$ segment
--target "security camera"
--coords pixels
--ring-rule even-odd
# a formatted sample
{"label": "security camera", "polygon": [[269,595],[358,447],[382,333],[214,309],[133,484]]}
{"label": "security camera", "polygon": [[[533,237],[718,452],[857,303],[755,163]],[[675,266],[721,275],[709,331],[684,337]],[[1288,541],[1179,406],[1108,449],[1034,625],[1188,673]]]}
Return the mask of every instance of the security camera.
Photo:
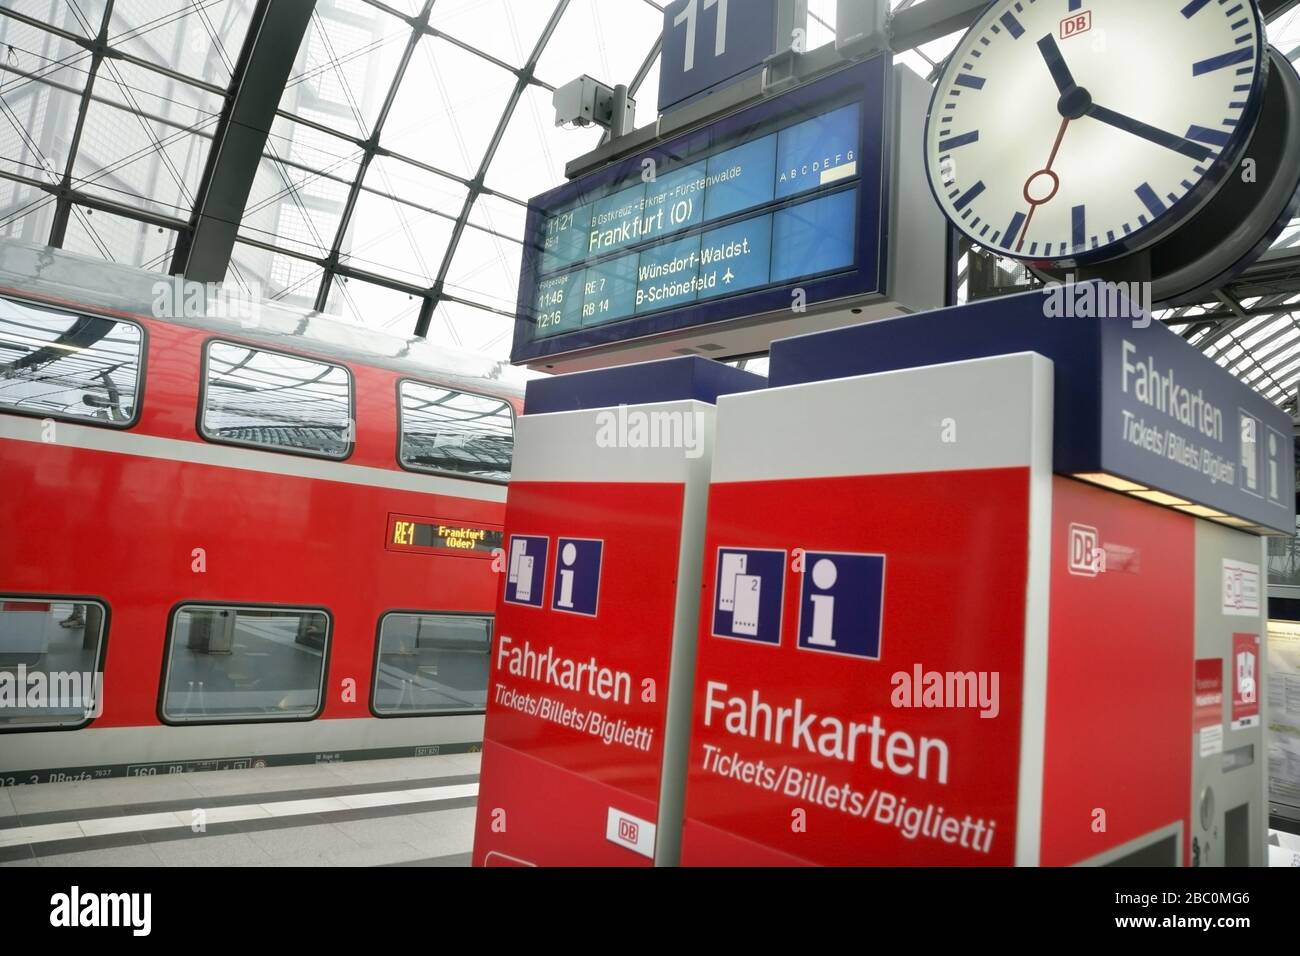
{"label": "security camera", "polygon": [[636,102],[629,97],[625,86],[609,87],[586,74],[554,90],[555,125],[584,127],[596,125],[613,130],[616,134],[631,129]]}

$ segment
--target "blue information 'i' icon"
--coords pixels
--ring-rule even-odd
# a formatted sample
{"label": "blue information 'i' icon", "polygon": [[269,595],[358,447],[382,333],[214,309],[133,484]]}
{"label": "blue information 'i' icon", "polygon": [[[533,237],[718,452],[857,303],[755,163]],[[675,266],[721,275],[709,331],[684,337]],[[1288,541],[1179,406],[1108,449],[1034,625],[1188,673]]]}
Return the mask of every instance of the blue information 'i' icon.
{"label": "blue information 'i' icon", "polygon": [[555,575],[553,581],[551,606],[553,610],[595,617],[597,613],[603,548],[603,540],[568,538],[557,538],[557,554]]}
{"label": "blue information 'i' icon", "polygon": [[806,552],[799,613],[798,644],[799,649],[839,654],[867,659],[880,659],[885,556],[876,554]]}

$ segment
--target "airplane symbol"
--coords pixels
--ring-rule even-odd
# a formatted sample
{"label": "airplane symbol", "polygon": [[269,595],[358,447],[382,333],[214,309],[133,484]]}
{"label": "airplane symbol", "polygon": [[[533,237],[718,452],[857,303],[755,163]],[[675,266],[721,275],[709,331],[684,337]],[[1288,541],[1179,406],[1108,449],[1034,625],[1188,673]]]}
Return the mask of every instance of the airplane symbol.
{"label": "airplane symbol", "polygon": [[724,284],[729,284],[734,279],[734,275],[732,271],[728,268],[725,273],[722,280]]}

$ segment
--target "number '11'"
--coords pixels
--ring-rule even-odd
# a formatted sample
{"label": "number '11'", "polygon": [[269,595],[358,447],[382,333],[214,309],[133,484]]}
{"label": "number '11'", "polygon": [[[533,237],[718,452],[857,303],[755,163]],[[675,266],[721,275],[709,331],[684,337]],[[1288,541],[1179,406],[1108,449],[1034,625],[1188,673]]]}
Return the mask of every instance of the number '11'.
{"label": "number '11'", "polygon": [[[674,27],[679,26],[684,22],[686,26],[686,37],[683,73],[691,71],[694,66],[697,23],[699,8],[699,0],[689,0],[686,6],[674,19]],[[717,20],[714,56],[719,57],[726,53],[726,36],[728,0],[703,0],[703,8],[706,10],[717,5]]]}

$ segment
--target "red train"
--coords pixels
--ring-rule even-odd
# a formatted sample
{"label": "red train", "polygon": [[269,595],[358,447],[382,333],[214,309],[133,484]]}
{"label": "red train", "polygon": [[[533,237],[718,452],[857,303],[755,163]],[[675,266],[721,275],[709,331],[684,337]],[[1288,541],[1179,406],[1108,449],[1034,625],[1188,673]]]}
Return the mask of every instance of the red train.
{"label": "red train", "polygon": [[49,249],[5,240],[0,242],[0,784],[472,750],[481,742],[495,586],[492,555],[500,543],[515,418],[523,392],[497,363],[345,324]]}

